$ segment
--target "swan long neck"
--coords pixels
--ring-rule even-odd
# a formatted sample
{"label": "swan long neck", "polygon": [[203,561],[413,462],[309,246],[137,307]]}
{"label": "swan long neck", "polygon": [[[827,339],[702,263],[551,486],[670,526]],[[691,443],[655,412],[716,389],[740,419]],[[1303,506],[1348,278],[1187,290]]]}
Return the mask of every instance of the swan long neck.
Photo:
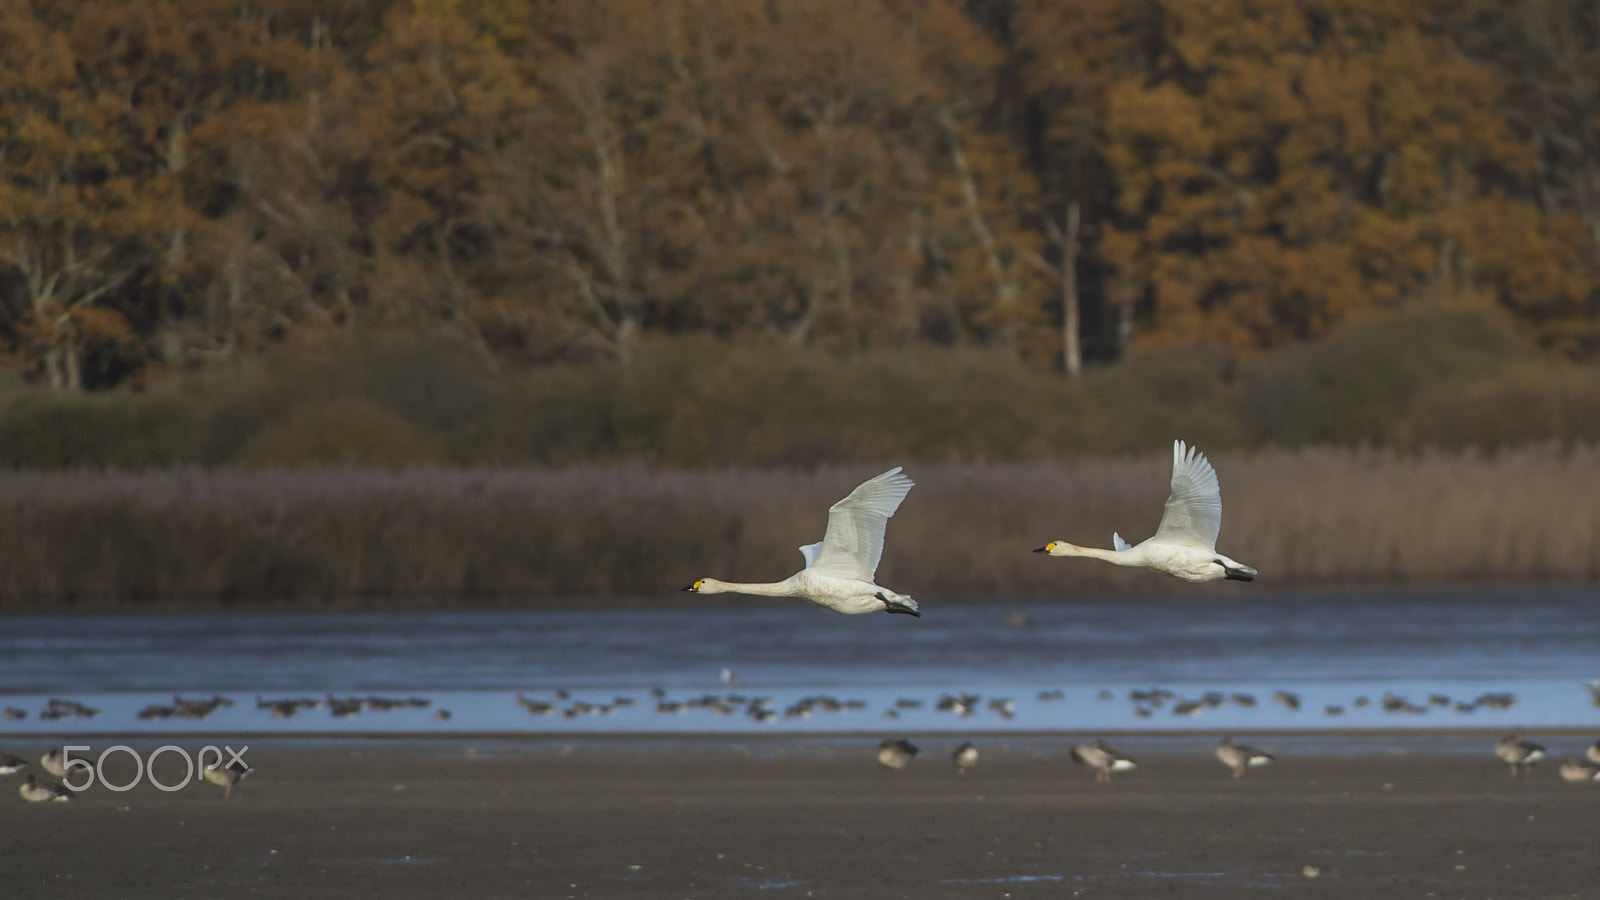
{"label": "swan long neck", "polygon": [[771,583],[746,583],[726,582],[713,579],[704,579],[699,589],[701,594],[730,593],[776,597],[791,597],[796,595],[789,580]]}
{"label": "swan long neck", "polygon": [[1137,566],[1139,562],[1131,551],[1118,551],[1099,548],[1085,547],[1058,541],[1053,544],[1049,555],[1061,556],[1082,557],[1102,560],[1113,564],[1125,566]]}

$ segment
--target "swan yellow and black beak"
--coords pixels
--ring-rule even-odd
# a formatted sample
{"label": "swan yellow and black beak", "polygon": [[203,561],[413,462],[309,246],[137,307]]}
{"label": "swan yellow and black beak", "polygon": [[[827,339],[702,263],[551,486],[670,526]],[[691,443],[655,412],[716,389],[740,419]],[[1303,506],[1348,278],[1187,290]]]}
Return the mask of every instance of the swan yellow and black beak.
{"label": "swan yellow and black beak", "polygon": [[1039,553],[1048,553],[1052,549],[1056,542],[1051,542],[1037,549],[1032,552]]}
{"label": "swan yellow and black beak", "polygon": [[681,592],[698,592],[705,580],[701,579],[688,586],[681,588]]}

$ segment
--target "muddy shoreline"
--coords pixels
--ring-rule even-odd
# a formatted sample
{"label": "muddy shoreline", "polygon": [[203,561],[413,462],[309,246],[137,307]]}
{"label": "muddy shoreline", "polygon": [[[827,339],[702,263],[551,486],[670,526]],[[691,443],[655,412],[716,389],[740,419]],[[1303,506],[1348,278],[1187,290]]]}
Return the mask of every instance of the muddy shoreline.
{"label": "muddy shoreline", "polygon": [[978,769],[959,778],[946,756],[960,738],[917,738],[924,752],[903,772],[884,771],[872,761],[875,742],[595,741],[271,742],[248,752],[255,771],[228,798],[209,783],[166,794],[144,783],[121,794],[97,787],[69,804],[29,805],[15,796],[16,776],[0,780],[0,877],[6,897],[142,897],[301,896],[612,898],[837,897],[1244,897],[1574,896],[1589,896],[1600,879],[1592,826],[1600,785],[1565,785],[1548,765],[1529,779],[1515,779],[1487,753],[1429,752],[1427,739],[1399,739],[1393,749],[1340,753],[1337,742],[1308,749],[1264,736],[1251,743],[1278,748],[1279,762],[1238,782],[1198,744],[1128,742],[1140,768],[1105,785],[1071,763],[1062,741],[986,739]]}

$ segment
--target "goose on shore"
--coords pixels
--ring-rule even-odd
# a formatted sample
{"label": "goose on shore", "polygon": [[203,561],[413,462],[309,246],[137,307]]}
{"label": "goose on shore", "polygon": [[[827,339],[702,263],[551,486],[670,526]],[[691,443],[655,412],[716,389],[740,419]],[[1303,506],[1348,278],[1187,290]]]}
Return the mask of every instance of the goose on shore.
{"label": "goose on shore", "polygon": [[65,776],[64,755],[63,747],[50,750],[40,758],[41,767],[47,772],[59,778]]}
{"label": "goose on shore", "polygon": [[952,760],[960,776],[965,776],[969,770],[975,768],[978,762],[979,753],[976,747],[970,742],[966,742],[955,749],[952,754]]}
{"label": "goose on shore", "polygon": [[0,776],[15,774],[27,768],[30,764],[24,759],[7,754],[0,753]]}
{"label": "goose on shore", "polygon": [[1586,748],[1585,755],[1588,760],[1600,765],[1600,740]]}
{"label": "goose on shore", "polygon": [[782,581],[771,583],[736,583],[703,578],[681,590],[699,593],[739,593],[762,596],[799,598],[843,614],[856,615],[882,611],[921,617],[916,600],[874,584],[873,579],[882,554],[886,525],[915,483],[896,467],[865,482],[831,507],[823,541],[800,547],[806,563],[804,569]]}
{"label": "goose on shore", "polygon": [[1546,752],[1544,746],[1522,739],[1520,733],[1513,732],[1500,740],[1495,749],[1495,756],[1510,765],[1512,777],[1516,777],[1520,774],[1531,774],[1532,766],[1545,758]]}
{"label": "goose on shore", "polygon": [[1103,560],[1119,566],[1145,568],[1192,582],[1222,580],[1252,581],[1258,574],[1257,570],[1217,553],[1215,547],[1221,524],[1222,510],[1219,482],[1213,469],[1202,453],[1181,441],[1175,441],[1170,494],[1155,536],[1131,547],[1117,534],[1113,535],[1113,550],[1083,547],[1057,539],[1034,551],[1060,557],[1083,557]]}
{"label": "goose on shore", "polygon": [[1564,760],[1559,769],[1559,773],[1564,781],[1576,783],[1600,781],[1600,766],[1587,760],[1573,757]]}
{"label": "goose on shore", "polygon": [[63,786],[45,782],[39,782],[34,775],[29,774],[19,789],[19,795],[26,801],[35,803],[42,802],[67,802],[73,799],[72,792]]}
{"label": "goose on shore", "polygon": [[1273,756],[1245,745],[1235,743],[1231,737],[1225,737],[1215,750],[1216,759],[1231,768],[1235,779],[1242,778],[1248,768],[1265,766],[1274,760]]}
{"label": "goose on shore", "polygon": [[1113,772],[1128,771],[1138,766],[1134,760],[1107,745],[1103,739],[1098,739],[1094,742],[1075,745],[1071,750],[1071,757],[1074,763],[1085,765],[1095,769],[1096,781],[1109,782]]}
{"label": "goose on shore", "polygon": [[207,781],[225,788],[224,798],[227,799],[231,794],[232,787],[253,771],[251,767],[241,761],[235,761],[225,766],[219,761],[208,764],[204,770],[204,776]]}
{"label": "goose on shore", "polygon": [[918,754],[919,748],[904,739],[886,739],[880,743],[877,755],[879,764],[889,769],[898,771],[905,768],[914,756]]}

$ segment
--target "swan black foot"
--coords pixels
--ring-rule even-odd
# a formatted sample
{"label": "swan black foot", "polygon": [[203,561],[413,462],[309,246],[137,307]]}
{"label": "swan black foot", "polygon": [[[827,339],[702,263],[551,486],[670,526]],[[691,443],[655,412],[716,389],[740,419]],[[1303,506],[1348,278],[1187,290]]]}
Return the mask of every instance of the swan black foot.
{"label": "swan black foot", "polygon": [[1257,574],[1256,570],[1250,568],[1244,567],[1237,568],[1224,565],[1225,576],[1225,580],[1232,580],[1246,582],[1252,582],[1255,578]]}
{"label": "swan black foot", "polygon": [[884,602],[886,612],[892,614],[904,614],[920,618],[921,614],[915,607],[907,605],[880,592],[876,594],[877,598]]}

